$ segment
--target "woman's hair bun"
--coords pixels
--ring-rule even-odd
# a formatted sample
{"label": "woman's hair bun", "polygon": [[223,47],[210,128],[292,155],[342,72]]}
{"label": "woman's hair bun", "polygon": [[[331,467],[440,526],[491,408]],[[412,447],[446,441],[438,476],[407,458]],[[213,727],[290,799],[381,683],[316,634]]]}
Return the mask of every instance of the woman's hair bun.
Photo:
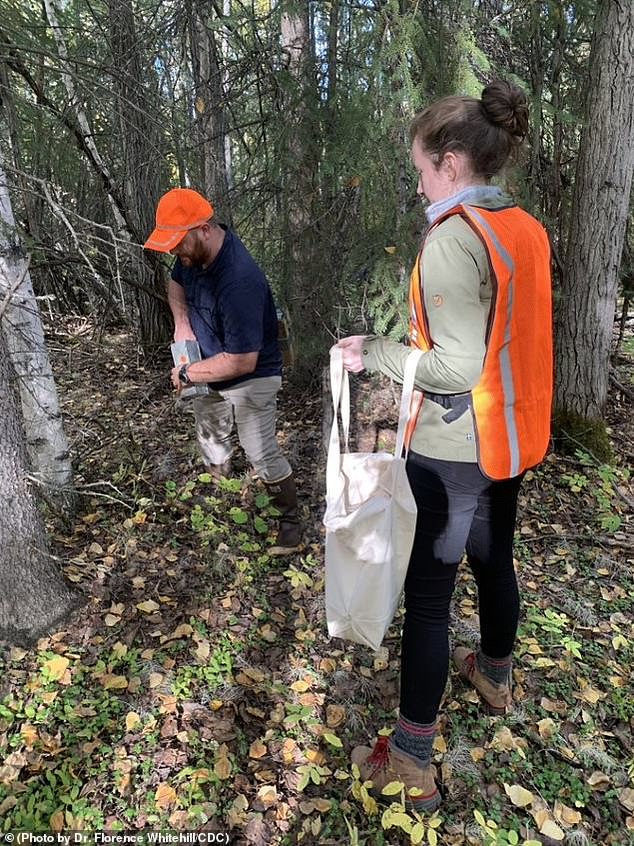
{"label": "woman's hair bun", "polygon": [[482,110],[489,122],[509,133],[517,143],[523,140],[528,130],[528,101],[524,92],[517,86],[505,80],[495,80],[486,86],[482,92],[481,101]]}

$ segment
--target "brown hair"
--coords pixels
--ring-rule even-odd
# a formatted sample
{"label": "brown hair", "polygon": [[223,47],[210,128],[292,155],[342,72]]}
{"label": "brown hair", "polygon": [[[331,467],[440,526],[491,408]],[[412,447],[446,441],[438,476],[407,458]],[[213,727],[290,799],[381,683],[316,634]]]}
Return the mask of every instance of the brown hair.
{"label": "brown hair", "polygon": [[434,103],[415,116],[410,126],[410,141],[418,139],[424,151],[440,163],[447,152],[456,151],[464,153],[470,158],[474,174],[488,179],[500,171],[512,152],[520,145],[528,130],[528,103],[526,95],[520,88],[504,80],[495,80],[485,87],[479,100],[473,97],[459,96],[446,97]]}

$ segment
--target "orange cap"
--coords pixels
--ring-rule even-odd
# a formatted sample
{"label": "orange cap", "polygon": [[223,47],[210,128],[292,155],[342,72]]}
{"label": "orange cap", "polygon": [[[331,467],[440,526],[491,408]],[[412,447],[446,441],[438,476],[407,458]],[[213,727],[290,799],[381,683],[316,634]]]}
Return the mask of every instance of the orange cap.
{"label": "orange cap", "polygon": [[196,191],[186,188],[175,188],[163,195],[158,203],[156,211],[156,226],[145,243],[144,248],[160,252],[169,252],[184,238],[187,232],[207,222],[214,214],[213,206],[202,196]]}

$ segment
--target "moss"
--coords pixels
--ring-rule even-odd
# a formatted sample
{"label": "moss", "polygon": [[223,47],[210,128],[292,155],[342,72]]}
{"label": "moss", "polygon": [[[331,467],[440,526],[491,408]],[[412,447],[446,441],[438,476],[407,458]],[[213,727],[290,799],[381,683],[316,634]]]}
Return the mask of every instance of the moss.
{"label": "moss", "polygon": [[612,458],[612,451],[605,421],[600,418],[589,418],[567,409],[556,409],[553,420],[553,430],[556,450],[563,453],[573,453],[578,449],[583,449],[601,462],[610,462]]}

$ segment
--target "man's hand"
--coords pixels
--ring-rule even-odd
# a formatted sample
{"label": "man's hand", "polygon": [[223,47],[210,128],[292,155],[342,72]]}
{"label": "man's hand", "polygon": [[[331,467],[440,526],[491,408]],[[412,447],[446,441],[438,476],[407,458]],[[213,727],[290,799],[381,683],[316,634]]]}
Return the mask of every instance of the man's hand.
{"label": "man's hand", "polygon": [[363,362],[362,349],[366,336],[349,336],[340,340],[337,345],[343,351],[343,363],[344,367],[348,372],[359,373],[365,369]]}
{"label": "man's hand", "polygon": [[179,378],[179,372],[182,365],[174,367],[171,371],[171,382],[175,390],[176,390],[177,396],[180,395],[183,385]]}

